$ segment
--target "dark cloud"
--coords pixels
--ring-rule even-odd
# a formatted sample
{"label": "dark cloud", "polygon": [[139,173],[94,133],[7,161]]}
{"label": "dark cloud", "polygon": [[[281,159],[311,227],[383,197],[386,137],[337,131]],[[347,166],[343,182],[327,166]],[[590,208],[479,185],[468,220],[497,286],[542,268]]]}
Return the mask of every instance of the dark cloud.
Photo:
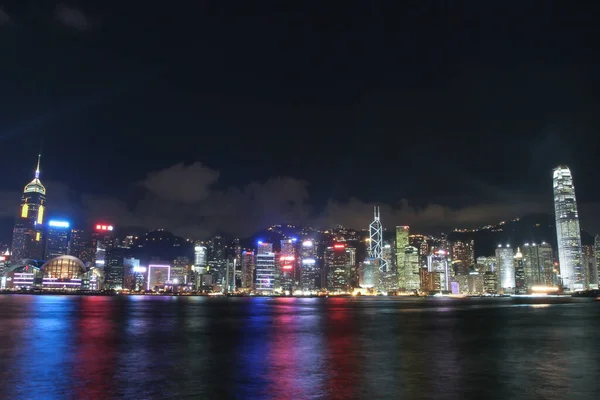
{"label": "dark cloud", "polygon": [[495,223],[502,220],[516,217],[533,212],[548,212],[539,202],[497,203],[481,204],[454,208],[436,204],[430,204],[419,208],[410,206],[408,201],[403,199],[395,206],[366,203],[352,197],[348,202],[341,202],[329,201],[323,215],[318,219],[321,226],[331,226],[337,224],[358,228],[367,227],[372,219],[373,207],[379,205],[382,222],[385,228],[390,229],[397,225],[408,225],[422,231],[433,233],[454,228],[471,228],[488,223]]}
{"label": "dark cloud", "polygon": [[9,25],[12,23],[12,20],[9,14],[1,7],[0,8],[0,26],[4,26]]}
{"label": "dark cloud", "polygon": [[89,17],[80,10],[75,8],[70,7],[64,4],[59,4],[56,8],[54,13],[56,20],[66,26],[77,30],[84,31],[91,29],[93,25]]}
{"label": "dark cloud", "polygon": [[[343,202],[330,200],[323,210],[316,210],[311,206],[308,182],[288,177],[275,177],[262,182],[252,182],[240,187],[218,188],[219,172],[200,163],[188,165],[178,164],[150,173],[139,185],[144,192],[132,205],[117,197],[92,194],[79,194],[60,182],[46,182],[49,214],[91,223],[102,220],[120,226],[143,226],[149,229],[163,228],[185,237],[206,237],[216,232],[223,232],[245,237],[269,225],[277,223],[309,224],[321,228],[339,225],[360,229],[367,228],[372,218],[373,206],[379,204],[384,228],[391,229],[397,225],[408,225],[421,232],[434,233],[455,228],[471,228],[487,223],[492,223],[534,212],[552,213],[551,199],[525,198],[515,195],[513,202],[501,202],[454,207],[437,204],[415,207],[403,200],[394,205],[366,203],[356,198]],[[600,221],[596,216],[600,214],[600,203],[587,203],[580,206],[582,227],[594,234]],[[8,192],[0,192],[0,217],[14,217],[21,194],[19,190]]]}
{"label": "dark cloud", "polygon": [[219,179],[219,172],[206,167],[200,163],[195,163],[187,167],[182,163],[151,174],[141,184],[150,191],[166,199],[188,203],[193,203],[204,200],[210,194],[211,186]]}

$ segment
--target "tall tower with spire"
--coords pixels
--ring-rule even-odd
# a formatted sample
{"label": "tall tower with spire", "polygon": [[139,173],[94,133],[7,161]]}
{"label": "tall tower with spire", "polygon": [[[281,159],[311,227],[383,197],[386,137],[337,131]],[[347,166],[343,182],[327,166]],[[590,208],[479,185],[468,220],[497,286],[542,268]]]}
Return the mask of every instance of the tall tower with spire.
{"label": "tall tower with spire", "polygon": [[13,232],[12,255],[13,262],[28,258],[37,259],[41,259],[43,254],[43,226],[46,203],[46,190],[39,179],[40,175],[40,167],[41,155],[39,155],[33,180],[25,186],[21,201],[19,213]]}

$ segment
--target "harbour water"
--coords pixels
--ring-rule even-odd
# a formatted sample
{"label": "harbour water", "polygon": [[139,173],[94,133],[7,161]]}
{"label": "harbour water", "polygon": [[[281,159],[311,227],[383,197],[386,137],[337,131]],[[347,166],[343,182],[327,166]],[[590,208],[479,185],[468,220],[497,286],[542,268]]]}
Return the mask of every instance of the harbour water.
{"label": "harbour water", "polygon": [[600,393],[600,302],[587,299],[564,299],[553,303],[539,299],[532,303],[508,298],[482,299],[401,299],[388,297],[366,298],[227,298],[134,296],[126,297],[2,295],[0,299],[0,399],[105,399],[120,398],[155,399],[168,398],[259,399],[592,399]]}

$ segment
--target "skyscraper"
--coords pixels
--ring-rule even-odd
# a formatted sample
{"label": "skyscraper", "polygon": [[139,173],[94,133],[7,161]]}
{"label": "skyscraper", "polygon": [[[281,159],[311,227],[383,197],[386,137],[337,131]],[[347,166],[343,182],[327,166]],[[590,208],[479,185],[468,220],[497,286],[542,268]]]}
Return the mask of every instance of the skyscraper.
{"label": "skyscraper", "polygon": [[302,243],[300,252],[301,266],[301,286],[303,291],[313,291],[318,287],[320,279],[319,280],[320,272],[317,263],[316,243],[312,240],[304,240]]}
{"label": "skyscraper", "polygon": [[200,243],[196,243],[194,249],[194,265],[193,270],[195,273],[202,274],[206,272],[207,260],[207,247]]}
{"label": "skyscraper", "polygon": [[[596,267],[598,271],[598,267],[600,264],[600,235],[596,235],[595,239],[594,248],[594,254],[596,261]],[[596,280],[600,287],[600,275],[596,275]]]}
{"label": "skyscraper", "polygon": [[332,246],[326,248],[325,253],[325,269],[327,272],[327,289],[332,292],[347,292],[350,288],[350,277],[353,252],[350,251],[344,243],[337,243]]}
{"label": "skyscraper", "polygon": [[69,230],[70,223],[65,221],[50,220],[47,225],[46,244],[44,260],[49,260],[55,257],[68,254],[69,246],[69,240],[70,228]]}
{"label": "skyscraper", "polygon": [[84,263],[93,261],[95,256],[95,250],[92,243],[91,233],[89,230],[79,229],[71,229],[71,240],[69,248],[69,255],[76,257],[83,261]]}
{"label": "skyscraper", "polygon": [[401,269],[404,259],[404,254],[405,254],[404,250],[409,244],[409,226],[396,226],[395,244],[396,244],[395,248],[396,258],[396,265],[399,271]]}
{"label": "skyscraper", "polygon": [[254,284],[255,262],[255,255],[254,251],[243,251],[241,255],[242,281],[242,288],[250,290],[254,290]]}
{"label": "skyscraper", "polygon": [[475,264],[474,249],[474,240],[466,240],[464,241],[456,241],[452,243],[452,260],[454,265],[463,273],[468,273],[471,267]]}
{"label": "skyscraper", "polygon": [[112,225],[102,224],[97,224],[92,235],[92,246],[94,253],[92,262],[98,267],[104,267],[106,263],[107,254],[111,251],[114,245],[114,228]]}
{"label": "skyscraper", "polygon": [[256,258],[256,278],[255,287],[257,292],[262,293],[272,293],[274,289],[275,279],[275,254],[273,251],[273,244],[260,241],[259,240]]}
{"label": "skyscraper", "polygon": [[400,280],[400,289],[410,292],[419,290],[420,286],[420,278],[419,271],[420,267],[419,262],[419,250],[418,248],[410,246],[405,247],[404,270],[404,276],[399,276]]}
{"label": "skyscraper", "polygon": [[498,275],[499,290],[503,290],[506,293],[510,293],[514,292],[515,284],[515,275],[514,252],[512,248],[508,245],[504,248],[500,244],[496,250],[497,269]]}
{"label": "skyscraper", "polygon": [[379,207],[375,206],[374,209],[374,219],[369,226],[369,230],[370,236],[368,253],[370,258],[376,259],[380,259],[380,269],[387,270],[386,262],[382,259],[383,233],[383,228],[380,220],[380,216]]}
{"label": "skyscraper", "polygon": [[527,292],[525,272],[524,264],[523,255],[520,250],[520,248],[517,248],[517,251],[514,257],[515,282],[515,294],[526,294]]}
{"label": "skyscraper", "polygon": [[559,166],[553,170],[553,187],[559,263],[561,279],[563,287],[568,290],[579,290],[584,288],[585,280],[585,276],[582,263],[582,250],[579,221],[575,192],[571,171],[565,166]]}
{"label": "skyscraper", "polygon": [[586,288],[598,289],[598,270],[596,262],[595,247],[594,245],[583,245],[582,248],[582,263],[584,267],[584,271],[586,280]]}
{"label": "skyscraper", "polygon": [[409,226],[396,226],[395,243],[395,248],[396,270],[398,281],[398,287],[402,290],[406,289],[406,275],[405,260],[406,256],[405,251],[409,244]]}
{"label": "skyscraper", "polygon": [[209,240],[207,245],[207,261],[210,273],[213,275],[213,279],[215,283],[222,284],[225,279],[227,259],[227,248],[224,237],[217,235]]}
{"label": "skyscraper", "polygon": [[297,264],[296,261],[296,251],[295,247],[297,240],[293,238],[291,239],[284,239],[280,241],[281,249],[279,256],[280,278],[280,282],[283,290],[286,290],[292,292],[295,285],[295,273]]}
{"label": "skyscraper", "polygon": [[526,243],[521,249],[523,255],[523,259],[525,276],[525,286],[529,289],[534,286],[542,286],[551,285],[552,279],[553,262],[552,249],[551,245],[543,241],[541,244],[531,243]]}
{"label": "skyscraper", "polygon": [[39,179],[40,173],[40,158],[39,156],[33,180],[25,186],[21,200],[20,213],[15,224],[13,232],[12,255],[12,261],[15,262],[27,258],[42,259],[44,250],[43,243],[43,227],[46,199],[46,190]]}

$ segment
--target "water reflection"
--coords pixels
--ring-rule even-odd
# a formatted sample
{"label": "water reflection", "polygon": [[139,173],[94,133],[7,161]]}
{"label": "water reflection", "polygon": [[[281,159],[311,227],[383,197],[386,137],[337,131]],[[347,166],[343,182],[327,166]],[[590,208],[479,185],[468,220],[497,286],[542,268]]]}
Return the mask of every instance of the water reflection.
{"label": "water reflection", "polygon": [[77,398],[91,398],[95,399],[112,398],[111,393],[106,389],[115,387],[114,377],[119,373],[115,370],[119,349],[119,341],[115,321],[116,317],[115,308],[116,304],[110,297],[98,297],[86,296],[78,299],[78,315],[74,325],[72,333],[75,337],[75,342],[72,350],[74,354],[73,373],[76,383],[73,388]]}
{"label": "water reflection", "polygon": [[544,399],[590,399],[599,392],[600,355],[597,349],[598,314],[600,302],[579,302],[523,307],[509,301],[435,302],[361,298],[297,299],[238,298],[23,296],[0,296],[0,377],[3,383],[0,398],[20,399],[57,398],[269,398],[327,399],[378,398],[425,399],[429,398]]}

